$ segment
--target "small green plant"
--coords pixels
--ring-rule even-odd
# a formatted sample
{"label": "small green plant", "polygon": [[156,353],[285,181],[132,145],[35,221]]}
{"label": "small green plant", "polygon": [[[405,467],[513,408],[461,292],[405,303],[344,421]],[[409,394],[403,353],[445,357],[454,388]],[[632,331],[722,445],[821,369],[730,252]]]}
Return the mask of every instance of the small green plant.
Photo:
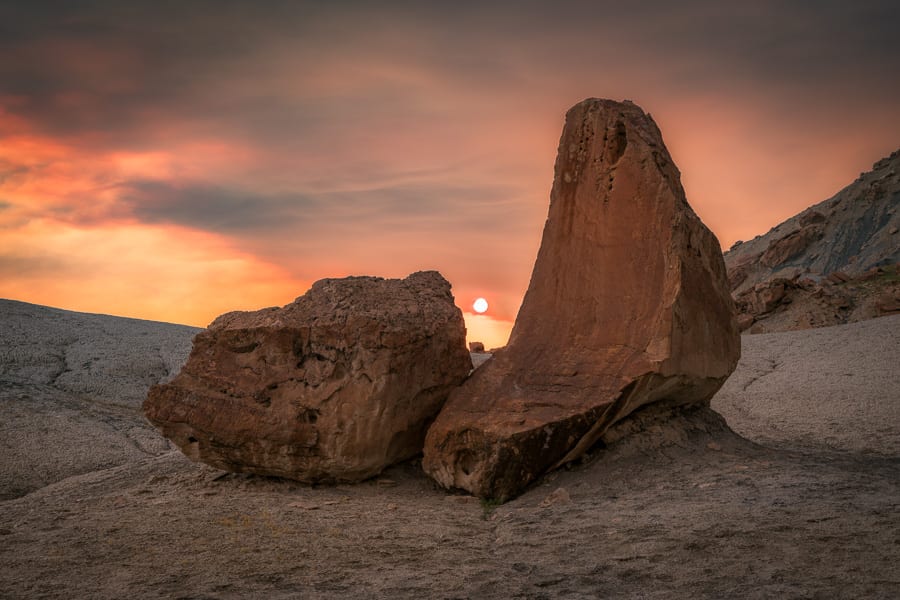
{"label": "small green plant", "polygon": [[885,268],[883,273],[877,279],[886,283],[892,283],[900,281],[900,269],[895,265],[890,267]]}
{"label": "small green plant", "polygon": [[900,268],[894,265],[882,268],[881,272],[874,276],[868,279],[863,279],[860,283],[862,288],[869,292],[878,291],[898,283],[900,283]]}
{"label": "small green plant", "polygon": [[481,498],[481,504],[483,511],[483,519],[487,520],[495,509],[504,503],[502,499],[498,498]]}

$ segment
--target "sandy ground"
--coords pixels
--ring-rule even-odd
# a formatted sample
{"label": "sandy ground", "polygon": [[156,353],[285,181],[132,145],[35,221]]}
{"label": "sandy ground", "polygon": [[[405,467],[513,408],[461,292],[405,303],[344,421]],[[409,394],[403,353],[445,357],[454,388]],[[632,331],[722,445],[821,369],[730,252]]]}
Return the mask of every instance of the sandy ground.
{"label": "sandy ground", "polygon": [[[622,439],[568,469],[551,474],[518,499],[498,507],[437,489],[413,461],[390,469],[376,480],[353,486],[310,487],[284,480],[229,474],[190,462],[178,453],[152,446],[121,458],[117,465],[74,474],[0,504],[0,598],[359,598],[900,598],[900,591],[900,316],[826,329],[744,337],[742,363],[712,404],[740,434],[733,433],[715,411],[701,409],[677,414],[657,409],[621,426]],[[10,400],[6,381],[22,371],[4,358],[0,416],[6,424],[11,404],[27,427],[27,399]],[[37,407],[32,421],[46,419],[60,390],[48,383],[38,388],[23,382]],[[44,448],[57,444],[62,426],[45,432],[31,425],[40,440],[31,461],[39,465]],[[19,471],[9,460],[11,427],[0,428],[4,482]],[[68,450],[90,456],[98,438],[73,434],[63,440]],[[99,420],[96,429],[114,432],[119,425]],[[90,412],[74,426],[90,431]],[[135,341],[121,332],[118,342],[130,348]]]}

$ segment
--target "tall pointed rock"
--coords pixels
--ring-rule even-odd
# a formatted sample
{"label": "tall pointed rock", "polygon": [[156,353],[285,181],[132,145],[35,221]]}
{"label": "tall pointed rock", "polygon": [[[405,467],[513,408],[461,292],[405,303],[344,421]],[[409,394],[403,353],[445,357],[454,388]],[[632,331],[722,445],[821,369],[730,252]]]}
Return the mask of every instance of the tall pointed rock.
{"label": "tall pointed rock", "polygon": [[516,495],[541,474],[581,455],[614,423],[644,404],[664,400],[687,404],[708,402],[737,364],[740,346],[720,244],[687,204],[677,169],[652,118],[631,102],[588,99],[569,109],[559,147],[548,217],[532,277],[508,345],[453,393],[426,437],[423,466],[442,486],[461,488],[482,497],[505,500]]}

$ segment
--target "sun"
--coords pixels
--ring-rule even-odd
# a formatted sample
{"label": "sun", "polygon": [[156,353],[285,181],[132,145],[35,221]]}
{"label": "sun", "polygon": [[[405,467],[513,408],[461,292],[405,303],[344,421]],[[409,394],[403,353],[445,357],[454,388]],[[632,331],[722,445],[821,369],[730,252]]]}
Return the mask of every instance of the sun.
{"label": "sun", "polygon": [[479,297],[474,301],[472,306],[475,312],[479,314],[483,314],[487,311],[489,306],[485,298]]}

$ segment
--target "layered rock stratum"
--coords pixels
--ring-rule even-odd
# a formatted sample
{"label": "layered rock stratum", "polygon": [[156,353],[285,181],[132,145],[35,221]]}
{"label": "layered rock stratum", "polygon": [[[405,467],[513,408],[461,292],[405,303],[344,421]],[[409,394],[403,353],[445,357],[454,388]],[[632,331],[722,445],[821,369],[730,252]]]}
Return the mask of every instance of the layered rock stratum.
{"label": "layered rock stratum", "polygon": [[465,330],[461,310],[455,306],[449,283],[436,271],[414,273],[404,280],[363,277],[320,280],[304,295],[285,307],[223,314],[196,337],[187,364],[172,382],[151,388],[143,408],[147,417],[190,458],[230,471],[280,476],[307,482],[363,480],[420,452],[427,427],[441,408],[447,396],[470,372],[472,365],[465,343]]}
{"label": "layered rock stratum", "polygon": [[427,435],[422,466],[441,486],[464,489],[481,497],[503,500],[513,497],[544,472],[578,457],[600,440],[609,427],[642,405],[664,400],[677,404],[706,404],[735,367],[741,348],[719,243],[686,203],[678,172],[651,117],[633,103],[589,99],[569,109],[560,142],[547,222],[532,277],[508,344],[453,393]]}
{"label": "layered rock stratum", "polygon": [[872,169],[832,197],[809,208],[750,241],[736,243],[724,256],[738,311],[741,328],[756,333],[801,329],[853,322],[900,312],[900,278],[897,273],[900,260],[900,150],[874,164]]}

